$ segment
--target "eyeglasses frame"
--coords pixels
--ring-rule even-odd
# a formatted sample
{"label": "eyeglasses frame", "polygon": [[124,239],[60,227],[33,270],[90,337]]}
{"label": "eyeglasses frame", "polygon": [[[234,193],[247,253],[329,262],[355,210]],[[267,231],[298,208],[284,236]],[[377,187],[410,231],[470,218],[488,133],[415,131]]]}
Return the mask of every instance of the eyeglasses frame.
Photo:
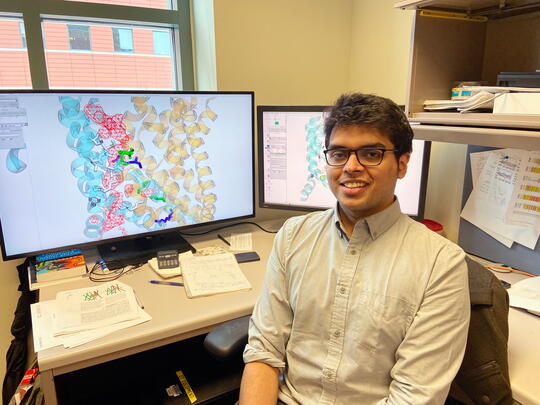
{"label": "eyeglasses frame", "polygon": [[[373,148],[360,148],[356,149],[338,148],[334,148],[328,149],[323,150],[324,156],[325,156],[325,160],[328,165],[332,167],[341,167],[345,166],[348,162],[353,151],[359,164],[365,167],[374,167],[379,166],[382,162],[384,158],[386,152],[396,152],[399,150],[397,149]],[[382,152],[382,156],[380,160],[377,164],[365,164],[361,163],[357,153],[361,150],[378,150]],[[327,152],[333,151],[334,150],[338,150],[349,153],[346,160],[343,164],[335,165],[328,162]]]}

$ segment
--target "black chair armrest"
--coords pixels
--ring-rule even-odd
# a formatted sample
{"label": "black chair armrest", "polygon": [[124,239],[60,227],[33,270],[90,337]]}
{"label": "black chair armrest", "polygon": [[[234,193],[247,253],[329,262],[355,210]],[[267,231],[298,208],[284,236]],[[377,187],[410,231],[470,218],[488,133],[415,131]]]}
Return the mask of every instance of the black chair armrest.
{"label": "black chair armrest", "polygon": [[228,321],[220,325],[208,333],[204,341],[204,346],[208,352],[215,358],[221,360],[227,360],[232,358],[242,351],[247,342],[248,336],[248,328],[251,315],[250,315]]}

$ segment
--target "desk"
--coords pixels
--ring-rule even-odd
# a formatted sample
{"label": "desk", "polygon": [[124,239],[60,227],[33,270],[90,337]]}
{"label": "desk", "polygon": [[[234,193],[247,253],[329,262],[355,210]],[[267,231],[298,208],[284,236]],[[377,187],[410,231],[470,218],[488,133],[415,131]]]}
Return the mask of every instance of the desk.
{"label": "desk", "polygon": [[[57,401],[54,380],[56,376],[165,345],[205,333],[225,321],[250,314],[262,287],[266,262],[270,252],[274,235],[265,233],[251,226],[240,226],[232,229],[236,232],[253,232],[253,248],[259,253],[262,261],[240,264],[241,268],[253,287],[250,291],[237,292],[193,299],[188,299],[183,288],[153,285],[147,282],[157,276],[147,265],[130,275],[122,276],[121,281],[132,286],[152,318],[149,322],[116,332],[99,340],[72,349],[52,348],[37,354],[41,373],[42,385],[47,405],[56,405]],[[510,308],[509,317],[510,336],[508,349],[510,378],[515,400],[524,405],[540,405],[540,385],[538,381],[540,366],[540,352],[537,348],[540,341],[540,318],[519,309]],[[83,287],[92,283],[87,280],[56,286],[41,290],[41,300],[53,299],[58,291]],[[206,236],[187,238],[197,248],[214,245],[225,246],[214,233]],[[503,273],[494,273],[501,279],[514,283],[525,277],[517,274]],[[264,224],[270,229],[277,229],[280,224]]]}
{"label": "desk", "polygon": [[[511,307],[509,311],[509,332],[508,353],[510,381],[513,393],[513,398],[519,403],[523,405],[540,405],[540,348],[539,344],[540,340],[540,317],[534,315],[529,313],[524,310]],[[522,279],[528,277],[512,273],[494,273],[497,277],[511,283],[514,283]]]}
{"label": "desk", "polygon": [[[234,232],[253,232],[253,249],[259,253],[261,261],[240,264],[242,270],[252,285],[251,290],[191,299],[187,298],[184,288],[150,284],[148,280],[158,277],[147,265],[131,274],[121,277],[121,281],[133,287],[144,308],[152,317],[151,321],[126,329],[121,330],[100,339],[75,348],[67,349],[56,347],[38,353],[38,360],[42,381],[42,387],[47,405],[58,405],[54,377],[63,374],[165,345],[205,333],[223,322],[250,314],[261,290],[267,260],[270,253],[274,236],[249,225],[242,225],[230,229]],[[40,291],[40,301],[54,299],[58,291],[85,287],[93,283],[88,280],[80,280],[75,282],[46,288]],[[213,234],[202,236],[185,238],[197,249],[208,246],[216,246],[227,247]],[[264,223],[266,229],[278,229],[281,223]]]}

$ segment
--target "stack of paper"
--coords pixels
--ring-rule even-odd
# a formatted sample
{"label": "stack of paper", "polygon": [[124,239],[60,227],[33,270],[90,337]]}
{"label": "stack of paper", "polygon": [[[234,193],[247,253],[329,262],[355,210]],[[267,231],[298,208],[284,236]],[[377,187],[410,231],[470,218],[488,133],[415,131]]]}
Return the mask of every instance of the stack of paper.
{"label": "stack of paper", "polygon": [[506,246],[510,248],[515,241],[531,249],[535,249],[540,233],[540,152],[511,149],[499,149],[499,150],[475,153],[470,153],[473,185],[473,189],[460,216],[475,225]]}
{"label": "stack of paper", "polygon": [[459,111],[478,109],[492,109],[494,104],[494,100],[497,96],[485,91],[480,91],[480,92],[468,98],[459,100],[424,100],[424,109],[430,111],[457,109]]}
{"label": "stack of paper", "polygon": [[36,352],[55,346],[62,345],[67,348],[80,345],[104,336],[118,330],[139,324],[152,318],[138,305],[133,288],[123,283],[115,281],[93,287],[66,291],[58,293],[55,300],[41,302],[31,305],[31,311],[33,328],[34,348]]}
{"label": "stack of paper", "polygon": [[232,291],[247,290],[251,289],[251,285],[241,270],[232,252],[212,255],[204,256],[180,256],[184,284],[187,296],[191,298],[193,297],[204,296]]}
{"label": "stack of paper", "polygon": [[525,309],[534,314],[540,316],[540,277],[534,277],[522,280],[513,284],[511,288],[508,291],[511,306]]}

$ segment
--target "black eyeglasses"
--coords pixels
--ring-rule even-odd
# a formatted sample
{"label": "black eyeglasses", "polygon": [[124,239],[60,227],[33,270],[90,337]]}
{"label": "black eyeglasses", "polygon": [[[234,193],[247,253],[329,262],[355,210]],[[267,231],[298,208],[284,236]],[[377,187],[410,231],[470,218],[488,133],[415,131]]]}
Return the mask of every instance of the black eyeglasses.
{"label": "black eyeglasses", "polygon": [[364,166],[377,166],[382,162],[385,152],[395,152],[399,150],[395,149],[371,148],[349,149],[338,148],[334,149],[328,149],[323,151],[326,161],[329,166],[344,166],[348,161],[350,157],[350,154],[354,152],[359,163]]}

